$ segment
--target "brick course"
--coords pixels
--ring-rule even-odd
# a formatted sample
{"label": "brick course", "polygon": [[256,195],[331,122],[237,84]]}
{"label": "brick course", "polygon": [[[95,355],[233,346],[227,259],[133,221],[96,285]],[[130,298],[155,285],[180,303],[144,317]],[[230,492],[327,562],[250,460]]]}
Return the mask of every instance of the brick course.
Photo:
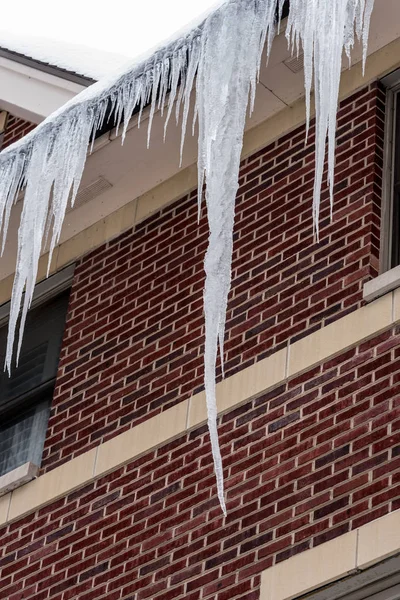
{"label": "brick course", "polygon": [[2,545],[0,558],[2,597],[12,600],[30,599],[41,600],[110,600],[173,599],[258,600],[261,571],[300,552],[319,545],[400,507],[400,326],[386,331],[229,412],[220,418],[220,435],[226,482],[228,517],[223,519],[217,500],[209,439],[205,426],[196,429],[37,511],[0,530]]}
{"label": "brick course", "polygon": [[[237,200],[232,283],[227,319],[226,349],[226,372],[228,376],[324,325],[362,306],[362,284],[378,273],[384,106],[384,93],[374,83],[341,103],[338,118],[335,205],[332,224],[329,217],[328,192],[324,189],[321,208],[321,238],[318,244],[313,239],[311,202],[314,176],[313,126],[308,146],[304,146],[304,126],[300,127],[243,161]],[[51,469],[188,397],[202,388],[203,362],[203,258],[207,246],[208,230],[204,213],[198,226],[196,194],[192,193],[116,239],[81,259],[77,265],[53,405],[43,459],[43,471]]]}

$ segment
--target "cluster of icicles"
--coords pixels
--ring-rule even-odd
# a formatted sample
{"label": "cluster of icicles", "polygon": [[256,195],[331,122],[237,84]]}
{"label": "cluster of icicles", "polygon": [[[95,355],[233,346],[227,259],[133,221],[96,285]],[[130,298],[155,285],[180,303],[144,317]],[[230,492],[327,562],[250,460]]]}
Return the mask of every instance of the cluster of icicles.
{"label": "cluster of icicles", "polygon": [[[268,58],[285,0],[228,0],[221,3],[200,23],[114,77],[98,82],[77,96],[47,119],[30,134],[0,154],[0,227],[5,241],[11,208],[20,191],[24,189],[24,200],[19,230],[16,272],[12,294],[6,362],[6,367],[10,373],[18,317],[21,310],[17,356],[20,350],[26,315],[32,299],[40,255],[45,245],[50,245],[49,263],[59,239],[67,204],[74,202],[79,186],[88,148],[95,133],[102,125],[111,104],[117,127],[122,124],[122,141],[135,106],[143,107],[151,104],[148,135],[150,140],[152,118],[156,109],[166,110],[165,129],[174,110],[177,119],[182,109],[182,148],[187,125],[191,92],[196,92],[195,117],[198,121],[198,198],[201,203],[204,180],[210,236],[204,265],[206,276],[204,295],[205,330],[205,384],[209,426],[219,499],[222,509],[226,513],[221,455],[218,442],[215,374],[218,344],[222,365],[226,308],[231,278],[232,237],[240,158],[246,114],[253,108],[257,80],[264,47]],[[363,59],[365,63],[370,18],[374,0],[291,0],[286,35],[292,51],[297,54],[302,46],[304,55],[307,131],[309,126],[311,85],[314,81],[316,117],[316,168],[313,207],[315,233],[318,237],[319,203],[325,154],[325,141],[328,136],[328,180],[332,202],[336,118],[343,49],[349,57],[356,38],[363,44]]]}

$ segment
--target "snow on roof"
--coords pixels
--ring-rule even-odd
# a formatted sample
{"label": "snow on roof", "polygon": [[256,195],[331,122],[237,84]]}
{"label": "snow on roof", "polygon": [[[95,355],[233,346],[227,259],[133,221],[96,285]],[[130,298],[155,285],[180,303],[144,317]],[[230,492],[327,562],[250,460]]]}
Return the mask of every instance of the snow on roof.
{"label": "snow on roof", "polygon": [[10,31],[0,30],[0,47],[7,50],[58,68],[96,80],[102,79],[114,71],[118,70],[128,62],[133,61],[129,57],[119,54],[102,50],[90,48],[86,46],[53,39],[15,33]]}

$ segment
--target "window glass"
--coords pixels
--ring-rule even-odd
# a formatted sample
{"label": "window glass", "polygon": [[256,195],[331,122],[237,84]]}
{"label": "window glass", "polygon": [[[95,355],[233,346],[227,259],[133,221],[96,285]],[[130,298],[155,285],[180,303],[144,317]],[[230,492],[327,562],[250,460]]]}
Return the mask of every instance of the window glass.
{"label": "window glass", "polygon": [[[33,309],[28,313],[19,362],[12,370],[11,377],[1,368],[0,377],[0,476],[28,462],[40,466],[57,369],[68,304],[69,290]],[[7,325],[0,329],[0,365],[4,365],[7,334]]]}
{"label": "window glass", "polygon": [[390,263],[389,268],[394,268],[400,264],[400,92],[395,93],[394,112],[394,126],[393,133],[394,137],[393,150],[393,170],[392,193],[391,222],[391,242]]}
{"label": "window glass", "polygon": [[47,399],[32,406],[0,424],[0,476],[5,474],[23,464],[29,462],[40,465],[41,461],[45,436],[50,409],[51,398],[49,395]]}
{"label": "window glass", "polygon": [[[69,292],[56,297],[49,302],[31,310],[28,314],[18,366],[14,366],[10,377],[2,368],[0,374],[0,411],[5,410],[12,401],[54,380],[56,376],[60,350],[68,303]],[[4,365],[7,334],[7,326],[0,328],[0,365]]]}

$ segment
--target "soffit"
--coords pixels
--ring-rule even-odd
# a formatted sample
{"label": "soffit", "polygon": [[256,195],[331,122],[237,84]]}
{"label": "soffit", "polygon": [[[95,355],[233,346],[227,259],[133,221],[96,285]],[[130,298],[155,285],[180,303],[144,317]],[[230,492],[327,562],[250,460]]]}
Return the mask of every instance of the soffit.
{"label": "soffit", "polygon": [[0,107],[18,117],[34,123],[39,123],[86,87],[86,83],[82,84],[59,77],[49,72],[44,71],[0,55]]}

